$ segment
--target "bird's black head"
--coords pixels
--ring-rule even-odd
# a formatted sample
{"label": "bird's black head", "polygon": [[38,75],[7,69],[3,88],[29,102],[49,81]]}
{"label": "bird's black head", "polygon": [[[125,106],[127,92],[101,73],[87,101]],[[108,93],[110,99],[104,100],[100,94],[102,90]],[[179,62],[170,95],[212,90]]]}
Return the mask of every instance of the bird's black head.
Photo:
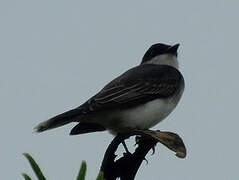
{"label": "bird's black head", "polygon": [[176,44],[172,46],[160,43],[158,43],[153,45],[146,51],[146,52],[144,56],[143,57],[141,64],[146,62],[149,61],[155,57],[159,55],[166,54],[171,54],[177,56],[177,50],[179,46],[179,44]]}

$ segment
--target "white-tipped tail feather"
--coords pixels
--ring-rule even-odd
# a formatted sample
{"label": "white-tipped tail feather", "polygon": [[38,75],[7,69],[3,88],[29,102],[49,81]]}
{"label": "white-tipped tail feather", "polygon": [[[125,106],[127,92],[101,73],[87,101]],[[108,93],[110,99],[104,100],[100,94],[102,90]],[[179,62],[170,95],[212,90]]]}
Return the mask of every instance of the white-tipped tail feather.
{"label": "white-tipped tail feather", "polygon": [[50,119],[46,121],[40,123],[35,127],[34,128],[34,132],[42,132],[46,130],[48,130],[62,126],[71,122],[73,121],[59,121],[59,119],[53,118],[51,119]]}
{"label": "white-tipped tail feather", "polygon": [[34,132],[40,132],[44,131],[48,129],[48,121],[45,121],[38,124],[38,125],[34,127]]}
{"label": "white-tipped tail feather", "polygon": [[50,119],[43,122],[42,122],[35,127],[34,128],[34,132],[43,132],[43,131],[59,127],[74,121],[74,118],[79,116],[81,114],[81,110],[79,109],[75,109],[71,110],[56,116]]}

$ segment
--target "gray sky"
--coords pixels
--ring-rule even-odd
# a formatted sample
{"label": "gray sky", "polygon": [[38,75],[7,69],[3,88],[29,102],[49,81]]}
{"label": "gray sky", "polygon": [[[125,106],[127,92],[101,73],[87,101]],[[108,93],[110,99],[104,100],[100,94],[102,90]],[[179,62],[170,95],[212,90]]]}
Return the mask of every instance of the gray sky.
{"label": "gray sky", "polygon": [[109,1],[103,0],[99,1],[33,0],[1,0],[0,5],[0,93],[1,124],[0,137],[1,142],[0,165],[1,172],[0,179],[20,179],[20,172],[26,172],[33,175],[28,163],[21,153],[28,152],[37,160],[48,179],[75,179],[82,160],[86,160],[88,165],[87,179],[94,179],[98,172],[106,147],[112,139],[111,135],[107,132],[76,136],[67,136],[73,124],[41,134],[32,134],[32,128],[38,123],[62,112],[78,106],[100,90],[105,84],[128,69],[139,64],[144,53],[152,43],[162,42],[171,44],[180,43],[179,58],[181,69],[186,81],[186,87],[183,97],[175,111],[165,120],[153,128],[157,129],[177,132],[183,139],[187,147],[188,154],[186,159],[179,159],[170,151],[161,145],[157,145],[155,156],[148,155],[149,164],[143,163],[137,176],[136,180],[175,179],[195,180],[208,179],[224,180],[229,179],[238,179],[238,159],[237,155],[239,150],[237,129],[239,125],[238,120],[238,94],[239,89],[238,80],[238,47],[239,17],[238,8],[239,4],[237,0],[165,1]]}

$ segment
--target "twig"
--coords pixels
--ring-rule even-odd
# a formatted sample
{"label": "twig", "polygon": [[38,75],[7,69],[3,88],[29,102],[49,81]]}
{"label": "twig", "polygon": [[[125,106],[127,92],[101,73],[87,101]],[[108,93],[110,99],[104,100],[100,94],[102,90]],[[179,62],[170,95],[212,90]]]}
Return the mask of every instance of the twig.
{"label": "twig", "polygon": [[[108,147],[105,153],[103,161],[102,160],[101,170],[104,174],[104,178],[107,180],[116,180],[118,177],[122,180],[133,180],[142,162],[145,158],[146,154],[152,149],[154,150],[155,145],[160,142],[169,148],[177,153],[177,156],[182,158],[186,156],[186,149],[182,140],[178,135],[174,133],[157,131],[145,130],[147,131],[136,131],[125,134],[120,134],[115,137]],[[115,153],[119,145],[126,139],[135,135],[141,135],[137,142],[138,147],[136,148],[134,153],[124,153],[123,157],[115,161],[116,156]]]}

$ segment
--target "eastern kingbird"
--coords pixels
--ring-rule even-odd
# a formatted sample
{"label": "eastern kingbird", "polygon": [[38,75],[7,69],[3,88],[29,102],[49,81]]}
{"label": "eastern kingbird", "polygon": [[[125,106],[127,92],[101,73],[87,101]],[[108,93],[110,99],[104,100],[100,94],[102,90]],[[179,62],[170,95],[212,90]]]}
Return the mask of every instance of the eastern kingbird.
{"label": "eastern kingbird", "polygon": [[34,128],[36,132],[40,132],[51,129],[73,122],[79,122],[71,131],[70,134],[73,135],[99,131],[109,130],[113,134],[123,133],[135,130],[144,130],[152,127],[161,121],[173,111],[180,99],[184,90],[184,79],[178,68],[177,51],[179,44],[171,46],[169,45],[159,43],[151,46],[142,58],[141,64],[127,71],[109,83],[99,92],[83,104],[76,108],[61,114],[41,123]]}

